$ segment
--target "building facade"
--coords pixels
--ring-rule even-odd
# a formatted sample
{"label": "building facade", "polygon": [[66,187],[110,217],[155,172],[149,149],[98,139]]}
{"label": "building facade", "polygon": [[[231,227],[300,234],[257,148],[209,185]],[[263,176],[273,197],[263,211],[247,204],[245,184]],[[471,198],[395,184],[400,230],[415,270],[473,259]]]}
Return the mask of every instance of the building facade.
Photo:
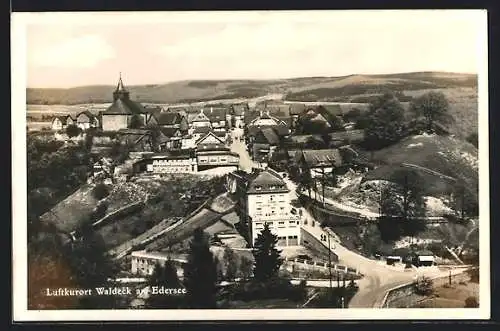
{"label": "building facade", "polygon": [[171,258],[168,254],[159,252],[136,251],[131,253],[131,273],[135,275],[142,276],[148,276],[152,275],[156,266],[159,265],[163,267],[169,259],[177,270],[177,275],[182,278],[183,274],[183,270],[182,266],[188,261],[183,258]]}
{"label": "building facade", "polygon": [[277,246],[300,246],[301,238],[300,216],[291,213],[290,196],[290,191],[280,175],[272,169],[269,168],[265,170],[257,170],[246,179],[246,196],[245,207],[249,223],[251,243],[252,246],[267,222],[272,233],[278,237],[278,241]]}

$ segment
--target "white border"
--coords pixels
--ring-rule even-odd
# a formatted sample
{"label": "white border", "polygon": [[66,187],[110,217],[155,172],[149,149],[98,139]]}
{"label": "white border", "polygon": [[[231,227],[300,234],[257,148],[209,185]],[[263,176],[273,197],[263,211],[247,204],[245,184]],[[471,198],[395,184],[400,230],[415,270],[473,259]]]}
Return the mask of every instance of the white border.
{"label": "white border", "polygon": [[[490,301],[489,188],[488,88],[487,37],[487,10],[416,10],[414,14],[441,15],[450,12],[478,19],[479,38],[477,47],[479,54],[478,72],[479,160],[480,183],[479,187],[480,209],[480,308],[476,309],[296,309],[170,310],[61,310],[27,311],[27,286],[26,163],[26,26],[33,23],[44,24],[74,24],[76,19],[81,24],[104,22],[109,25],[124,22],[151,23],[167,20],[173,22],[187,22],[244,21],[259,21],[270,16],[310,22],[331,19],[331,12],[323,11],[308,11],[306,16],[303,12],[286,11],[274,12],[269,11],[239,12],[171,12],[167,14],[159,12],[60,13],[15,13],[11,14],[12,76],[12,121],[13,231],[13,320],[17,322],[26,321],[85,321],[186,320],[332,320],[393,319],[397,320],[414,319],[490,319]],[[372,9],[363,11],[350,11],[346,19],[355,15],[368,19],[376,14]]]}

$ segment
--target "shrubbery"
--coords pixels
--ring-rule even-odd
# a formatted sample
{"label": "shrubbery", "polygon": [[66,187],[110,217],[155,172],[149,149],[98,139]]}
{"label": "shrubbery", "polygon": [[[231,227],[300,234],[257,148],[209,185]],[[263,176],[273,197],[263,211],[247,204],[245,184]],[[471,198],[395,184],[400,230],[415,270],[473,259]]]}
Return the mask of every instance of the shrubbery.
{"label": "shrubbery", "polygon": [[101,200],[108,196],[109,195],[109,191],[108,186],[102,183],[98,183],[93,189],[92,192],[92,196],[97,200]]}
{"label": "shrubbery", "polygon": [[431,279],[427,277],[423,277],[414,282],[414,290],[416,294],[427,296],[432,294],[434,292],[433,283]]}
{"label": "shrubbery", "polygon": [[479,303],[476,297],[471,296],[471,297],[466,298],[465,303],[465,308],[477,308],[479,307]]}

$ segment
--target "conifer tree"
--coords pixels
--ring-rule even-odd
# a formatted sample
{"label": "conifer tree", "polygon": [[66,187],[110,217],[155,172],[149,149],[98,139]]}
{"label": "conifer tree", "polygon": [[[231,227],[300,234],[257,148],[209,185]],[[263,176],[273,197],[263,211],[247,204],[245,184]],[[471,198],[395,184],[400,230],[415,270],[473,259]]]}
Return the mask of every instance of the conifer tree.
{"label": "conifer tree", "polygon": [[256,239],[254,246],[254,276],[257,281],[266,281],[275,278],[283,261],[280,257],[281,252],[275,248],[278,240],[276,235],[272,234],[267,223],[266,223],[262,231]]}
{"label": "conifer tree", "polygon": [[[172,289],[177,289],[181,287],[181,283],[178,277],[176,268],[171,260],[169,259],[162,265],[158,263],[155,267],[153,274],[149,277],[148,281],[150,288],[154,286]],[[157,309],[166,308],[176,308],[180,306],[182,298],[174,295],[150,295],[145,305],[149,308],[153,308]]]}
{"label": "conifer tree", "polygon": [[197,228],[194,232],[194,236],[190,244],[190,250],[187,264],[184,267],[184,282],[187,292],[186,296],[187,304],[190,308],[216,308],[216,302],[215,297],[216,293],[217,269],[213,254],[210,252],[208,240],[201,229]]}

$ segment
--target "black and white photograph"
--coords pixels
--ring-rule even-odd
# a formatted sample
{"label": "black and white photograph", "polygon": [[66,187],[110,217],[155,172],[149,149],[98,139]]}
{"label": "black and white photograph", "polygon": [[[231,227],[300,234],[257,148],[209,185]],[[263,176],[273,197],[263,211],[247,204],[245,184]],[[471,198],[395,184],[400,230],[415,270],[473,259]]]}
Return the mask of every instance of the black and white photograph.
{"label": "black and white photograph", "polygon": [[140,320],[287,320],[485,318],[490,316],[487,14],[485,10],[313,10],[303,11],[149,12],[93,12],[12,13],[12,22],[13,318],[20,321]]}

